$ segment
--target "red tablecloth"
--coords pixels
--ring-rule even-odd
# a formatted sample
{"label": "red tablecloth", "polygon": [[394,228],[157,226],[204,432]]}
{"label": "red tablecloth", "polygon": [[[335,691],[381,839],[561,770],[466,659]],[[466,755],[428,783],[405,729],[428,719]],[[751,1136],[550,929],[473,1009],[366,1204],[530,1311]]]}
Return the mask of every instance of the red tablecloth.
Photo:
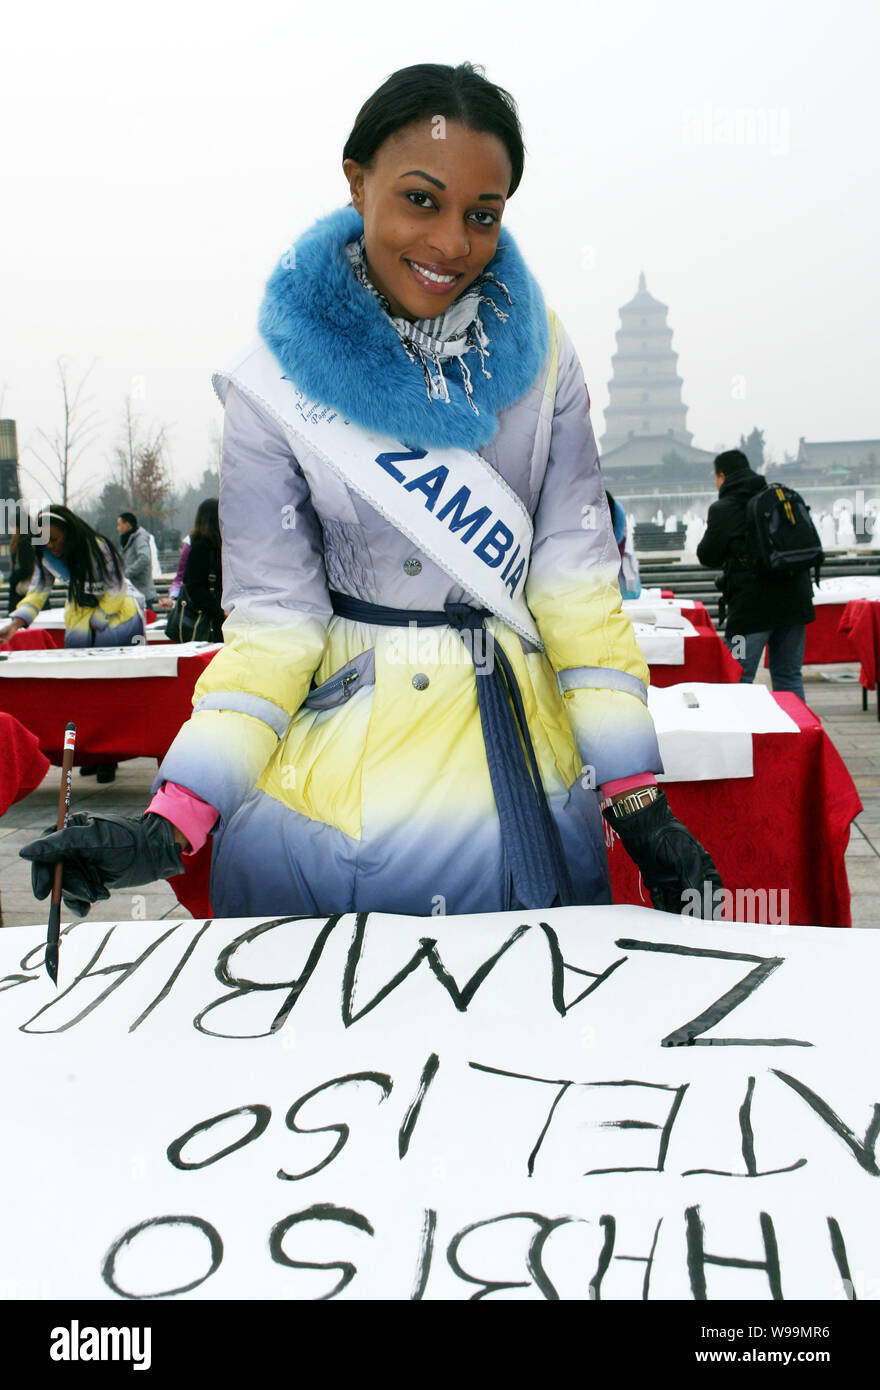
{"label": "red tablecloth", "polygon": [[[714,628],[699,626],[697,635],[684,637],[684,665],[650,665],[651,684],[658,687],[666,687],[684,682],[738,683],[742,674],[742,668],[732,655]],[[684,615],[689,618],[691,610],[684,610]]]}
{"label": "red tablecloth", "polygon": [[41,783],[49,766],[49,761],[40,750],[37,739],[11,715],[0,712],[0,815],[4,814],[12,804],[24,798]]}
{"label": "red tablecloth", "polygon": [[[789,889],[788,922],[793,925],[851,926],[850,897],[844,858],[851,822],[863,808],[847,768],[819,720],[794,694],[777,693],[773,697],[798,725],[801,732],[753,735],[753,777],[662,784],[672,810],[710,852],[727,890],[763,889],[768,909],[782,904],[780,890]],[[651,905],[646,890],[641,897],[638,872],[617,839],[609,856],[614,902]],[[748,919],[748,898],[745,911],[735,915]]]}
{"label": "red tablecloth", "polygon": [[852,658],[861,662],[860,682],[864,687],[874,689],[880,680],[880,600],[853,600],[846,604],[840,618],[839,627],[841,638],[849,642],[854,654]]}
{"label": "red tablecloth", "polygon": [[26,650],[43,650],[62,647],[65,633],[65,629],[40,629],[23,629],[16,632],[7,642],[0,644],[0,652],[6,652]]}
{"label": "red tablecloth", "polygon": [[[840,620],[847,604],[824,604],[815,606],[815,620],[807,625],[804,660],[804,664],[822,665],[852,662],[858,659],[848,636],[840,630]],[[768,664],[768,652],[763,660]]]}
{"label": "red tablecloth", "polygon": [[[754,774],[752,778],[663,784],[672,809],[712,854],[726,888],[732,891],[734,913],[742,920],[761,920],[761,902],[765,905],[764,921],[778,921],[785,911],[784,890],[788,889],[787,918],[789,925],[851,926],[850,897],[844,858],[851,822],[863,808],[849,773],[818,718],[793,694],[781,693],[773,697],[799,726],[800,733],[754,735]],[[197,918],[211,916],[209,885],[211,839],[188,863],[185,874],[168,880],[181,903]],[[609,856],[614,902],[652,906],[633,863],[616,838]],[[736,890],[763,890],[763,896],[742,899],[737,913]]]}
{"label": "red tablecloth", "polygon": [[715,634],[716,629],[709,611],[701,601],[695,600],[692,607],[682,609],[683,616],[699,629],[706,629]]}
{"label": "red tablecloth", "polygon": [[0,678],[0,700],[2,707],[35,735],[42,750],[54,764],[61,764],[64,725],[72,719],[77,727],[75,763],[110,762],[145,756],[161,759],[181,726],[190,717],[194,684],[214,655],[214,651],[179,659],[177,676],[107,679]]}

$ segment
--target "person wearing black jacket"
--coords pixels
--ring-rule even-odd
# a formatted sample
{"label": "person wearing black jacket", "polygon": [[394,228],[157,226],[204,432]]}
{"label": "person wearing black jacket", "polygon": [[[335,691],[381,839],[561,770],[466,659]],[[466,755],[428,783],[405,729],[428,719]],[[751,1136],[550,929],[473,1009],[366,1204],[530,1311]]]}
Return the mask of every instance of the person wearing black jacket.
{"label": "person wearing black jacket", "polygon": [[[184,574],[183,583],[188,599],[199,614],[207,614],[211,624],[210,634],[205,634],[207,640],[222,641],[222,625],[225,616],[222,606],[222,580],[221,535],[219,525],[217,498],[208,498],[199,505],[191,538],[191,547]],[[198,631],[201,638],[203,624],[198,623]]]}
{"label": "person wearing black jacket", "polygon": [[807,570],[784,578],[761,578],[746,548],[746,508],[750,498],[765,488],[766,480],[752,470],[745,455],[737,449],[719,453],[714,462],[715,478],[720,498],[709,508],[706,531],[697,548],[697,559],[706,567],[725,571],[720,585],[727,607],[725,642],[744,669],[740,683],[752,683],[764,650],[768,645],[771,682],[774,691],[790,691],[805,699],[802,672],[806,624],[814,620],[811,575]]}

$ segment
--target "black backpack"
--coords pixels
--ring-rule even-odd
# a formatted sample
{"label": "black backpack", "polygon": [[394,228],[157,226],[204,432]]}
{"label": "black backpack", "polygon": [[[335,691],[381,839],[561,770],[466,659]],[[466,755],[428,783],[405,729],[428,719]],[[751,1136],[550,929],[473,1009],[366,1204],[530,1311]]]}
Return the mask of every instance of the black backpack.
{"label": "black backpack", "polygon": [[812,569],[817,584],[824,553],[820,538],[810,514],[810,508],[798,492],[782,484],[771,484],[749,499],[746,508],[746,551],[751,567],[764,578],[786,578]]}

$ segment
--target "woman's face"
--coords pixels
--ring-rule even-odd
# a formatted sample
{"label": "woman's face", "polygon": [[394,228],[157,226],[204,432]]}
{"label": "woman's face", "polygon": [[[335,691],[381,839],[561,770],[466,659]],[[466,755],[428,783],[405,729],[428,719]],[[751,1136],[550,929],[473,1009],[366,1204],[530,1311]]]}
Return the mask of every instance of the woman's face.
{"label": "woman's face", "polygon": [[62,557],[64,552],[65,538],[65,529],[52,522],[50,524],[49,539],[47,543],[47,548],[51,554],[57,558]]}
{"label": "woman's face", "polygon": [[473,131],[457,122],[438,117],[406,127],[387,139],[376,152],[369,169],[347,159],[343,166],[350,185],[352,202],[363,217],[368,270],[372,283],[387,299],[393,314],[412,320],[437,318],[476,278],[494,256],[513,168],[502,140],[491,134]]}

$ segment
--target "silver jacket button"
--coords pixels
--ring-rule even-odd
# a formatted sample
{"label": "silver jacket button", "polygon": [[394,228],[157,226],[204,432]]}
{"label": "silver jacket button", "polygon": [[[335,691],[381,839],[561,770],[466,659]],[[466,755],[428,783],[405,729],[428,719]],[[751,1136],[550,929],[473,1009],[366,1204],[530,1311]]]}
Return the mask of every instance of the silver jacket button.
{"label": "silver jacket button", "polygon": [[403,569],[408,576],[413,577],[421,573],[422,565],[420,561],[416,558],[408,558],[403,565]]}
{"label": "silver jacket button", "polygon": [[428,676],[422,673],[418,673],[412,677],[412,684],[415,689],[419,691],[425,690],[429,685],[430,681]]}

